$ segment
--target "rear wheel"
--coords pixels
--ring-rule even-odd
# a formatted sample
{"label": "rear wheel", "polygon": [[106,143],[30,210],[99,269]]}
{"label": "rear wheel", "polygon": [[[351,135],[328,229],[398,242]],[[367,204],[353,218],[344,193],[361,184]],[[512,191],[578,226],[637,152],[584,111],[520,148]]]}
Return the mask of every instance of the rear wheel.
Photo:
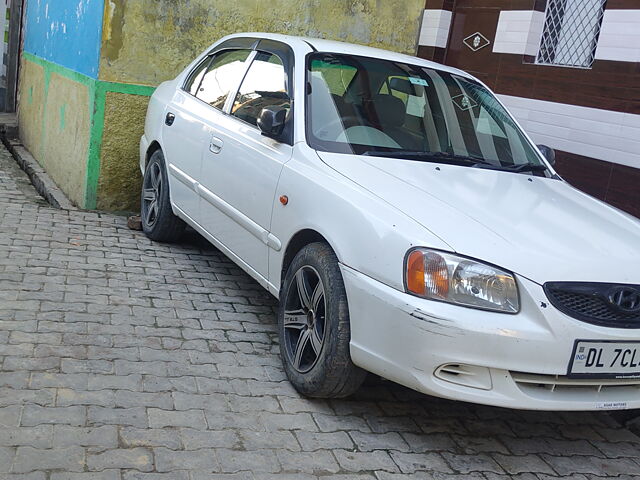
{"label": "rear wheel", "polygon": [[337,398],[349,396],[359,388],[366,376],[366,372],[353,364],[349,354],[350,328],[347,297],[337,258],[332,249],[324,243],[314,243],[303,248],[295,257],[286,274],[281,291],[278,320],[281,352],[285,370],[290,381],[299,392],[309,397],[326,398]]}
{"label": "rear wheel", "polygon": [[152,240],[162,242],[174,242],[180,239],[185,229],[185,223],[173,213],[170,202],[169,187],[163,154],[161,150],[156,150],[151,157],[144,173],[141,203],[141,220],[144,233]]}

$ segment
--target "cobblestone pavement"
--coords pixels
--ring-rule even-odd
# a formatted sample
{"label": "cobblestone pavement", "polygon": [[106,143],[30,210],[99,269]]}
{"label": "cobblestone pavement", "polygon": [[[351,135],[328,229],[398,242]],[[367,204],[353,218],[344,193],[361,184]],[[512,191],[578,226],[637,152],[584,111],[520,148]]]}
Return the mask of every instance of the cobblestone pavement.
{"label": "cobblestone pavement", "polygon": [[285,380],[278,354],[273,299],[222,255],[195,235],[179,246],[152,244],[140,233],[127,230],[124,218],[105,214],[54,210],[37,196],[4,149],[0,149],[0,480],[99,480],[310,479],[320,477],[335,479],[501,479],[544,480],[556,477],[591,480],[602,477],[640,478],[640,439],[603,414],[578,414],[515,412],[429,398],[375,378],[370,379],[357,397],[346,401],[312,401],[301,398]]}

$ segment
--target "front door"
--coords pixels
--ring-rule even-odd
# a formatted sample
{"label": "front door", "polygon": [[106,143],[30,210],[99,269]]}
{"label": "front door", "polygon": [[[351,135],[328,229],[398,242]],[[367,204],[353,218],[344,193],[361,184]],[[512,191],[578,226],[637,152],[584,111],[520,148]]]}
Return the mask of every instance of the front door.
{"label": "front door", "polygon": [[163,129],[163,145],[173,204],[195,222],[200,223],[199,198],[198,186],[202,159],[202,145],[209,143],[209,132],[205,126],[223,116],[222,109],[230,92],[236,88],[246,69],[245,63],[252,50],[227,50],[207,57],[193,70],[187,80],[183,89],[177,90],[165,113]]}
{"label": "front door", "polygon": [[284,164],[292,157],[292,146],[263,136],[257,126],[258,117],[263,108],[271,106],[290,108],[286,86],[287,75],[279,55],[258,51],[234,99],[229,101],[226,109],[229,114],[207,125],[209,140],[205,145],[201,173],[201,215],[204,228],[248,267],[264,279],[268,279],[268,248],[280,249],[279,241],[270,234],[271,218],[278,181]]}

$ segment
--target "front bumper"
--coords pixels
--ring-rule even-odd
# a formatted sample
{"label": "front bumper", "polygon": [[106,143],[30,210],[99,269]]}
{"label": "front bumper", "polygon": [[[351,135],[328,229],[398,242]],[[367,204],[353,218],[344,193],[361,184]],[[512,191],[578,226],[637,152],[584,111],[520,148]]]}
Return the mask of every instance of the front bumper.
{"label": "front bumper", "polygon": [[521,311],[517,315],[489,312],[426,300],[406,294],[381,283],[346,266],[340,265],[348,295],[351,323],[351,353],[354,363],[370,372],[429,395],[475,403],[519,409],[546,410],[603,410],[640,408],[640,380],[578,380],[565,377],[575,340],[631,340],[636,331],[600,327],[575,320],[563,314],[550,305],[541,286],[521,277],[517,279],[521,297]]}

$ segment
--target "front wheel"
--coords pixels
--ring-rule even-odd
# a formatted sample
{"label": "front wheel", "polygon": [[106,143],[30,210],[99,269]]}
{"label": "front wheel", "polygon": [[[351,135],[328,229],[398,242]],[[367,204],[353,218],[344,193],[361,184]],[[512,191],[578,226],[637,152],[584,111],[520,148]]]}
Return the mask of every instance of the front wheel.
{"label": "front wheel", "polygon": [[180,239],[185,229],[185,223],[173,213],[170,201],[168,177],[166,171],[164,157],[161,150],[156,150],[152,155],[145,170],[143,181],[141,204],[141,222],[144,233],[152,240],[162,242],[174,242]]}
{"label": "front wheel", "polygon": [[353,364],[349,353],[350,327],[347,297],[337,258],[332,249],[324,243],[314,243],[305,247],[296,255],[285,276],[281,291],[278,318],[280,348],[286,374],[293,385],[303,395],[319,398],[342,398],[350,395],[358,389],[366,377],[366,372]]}

